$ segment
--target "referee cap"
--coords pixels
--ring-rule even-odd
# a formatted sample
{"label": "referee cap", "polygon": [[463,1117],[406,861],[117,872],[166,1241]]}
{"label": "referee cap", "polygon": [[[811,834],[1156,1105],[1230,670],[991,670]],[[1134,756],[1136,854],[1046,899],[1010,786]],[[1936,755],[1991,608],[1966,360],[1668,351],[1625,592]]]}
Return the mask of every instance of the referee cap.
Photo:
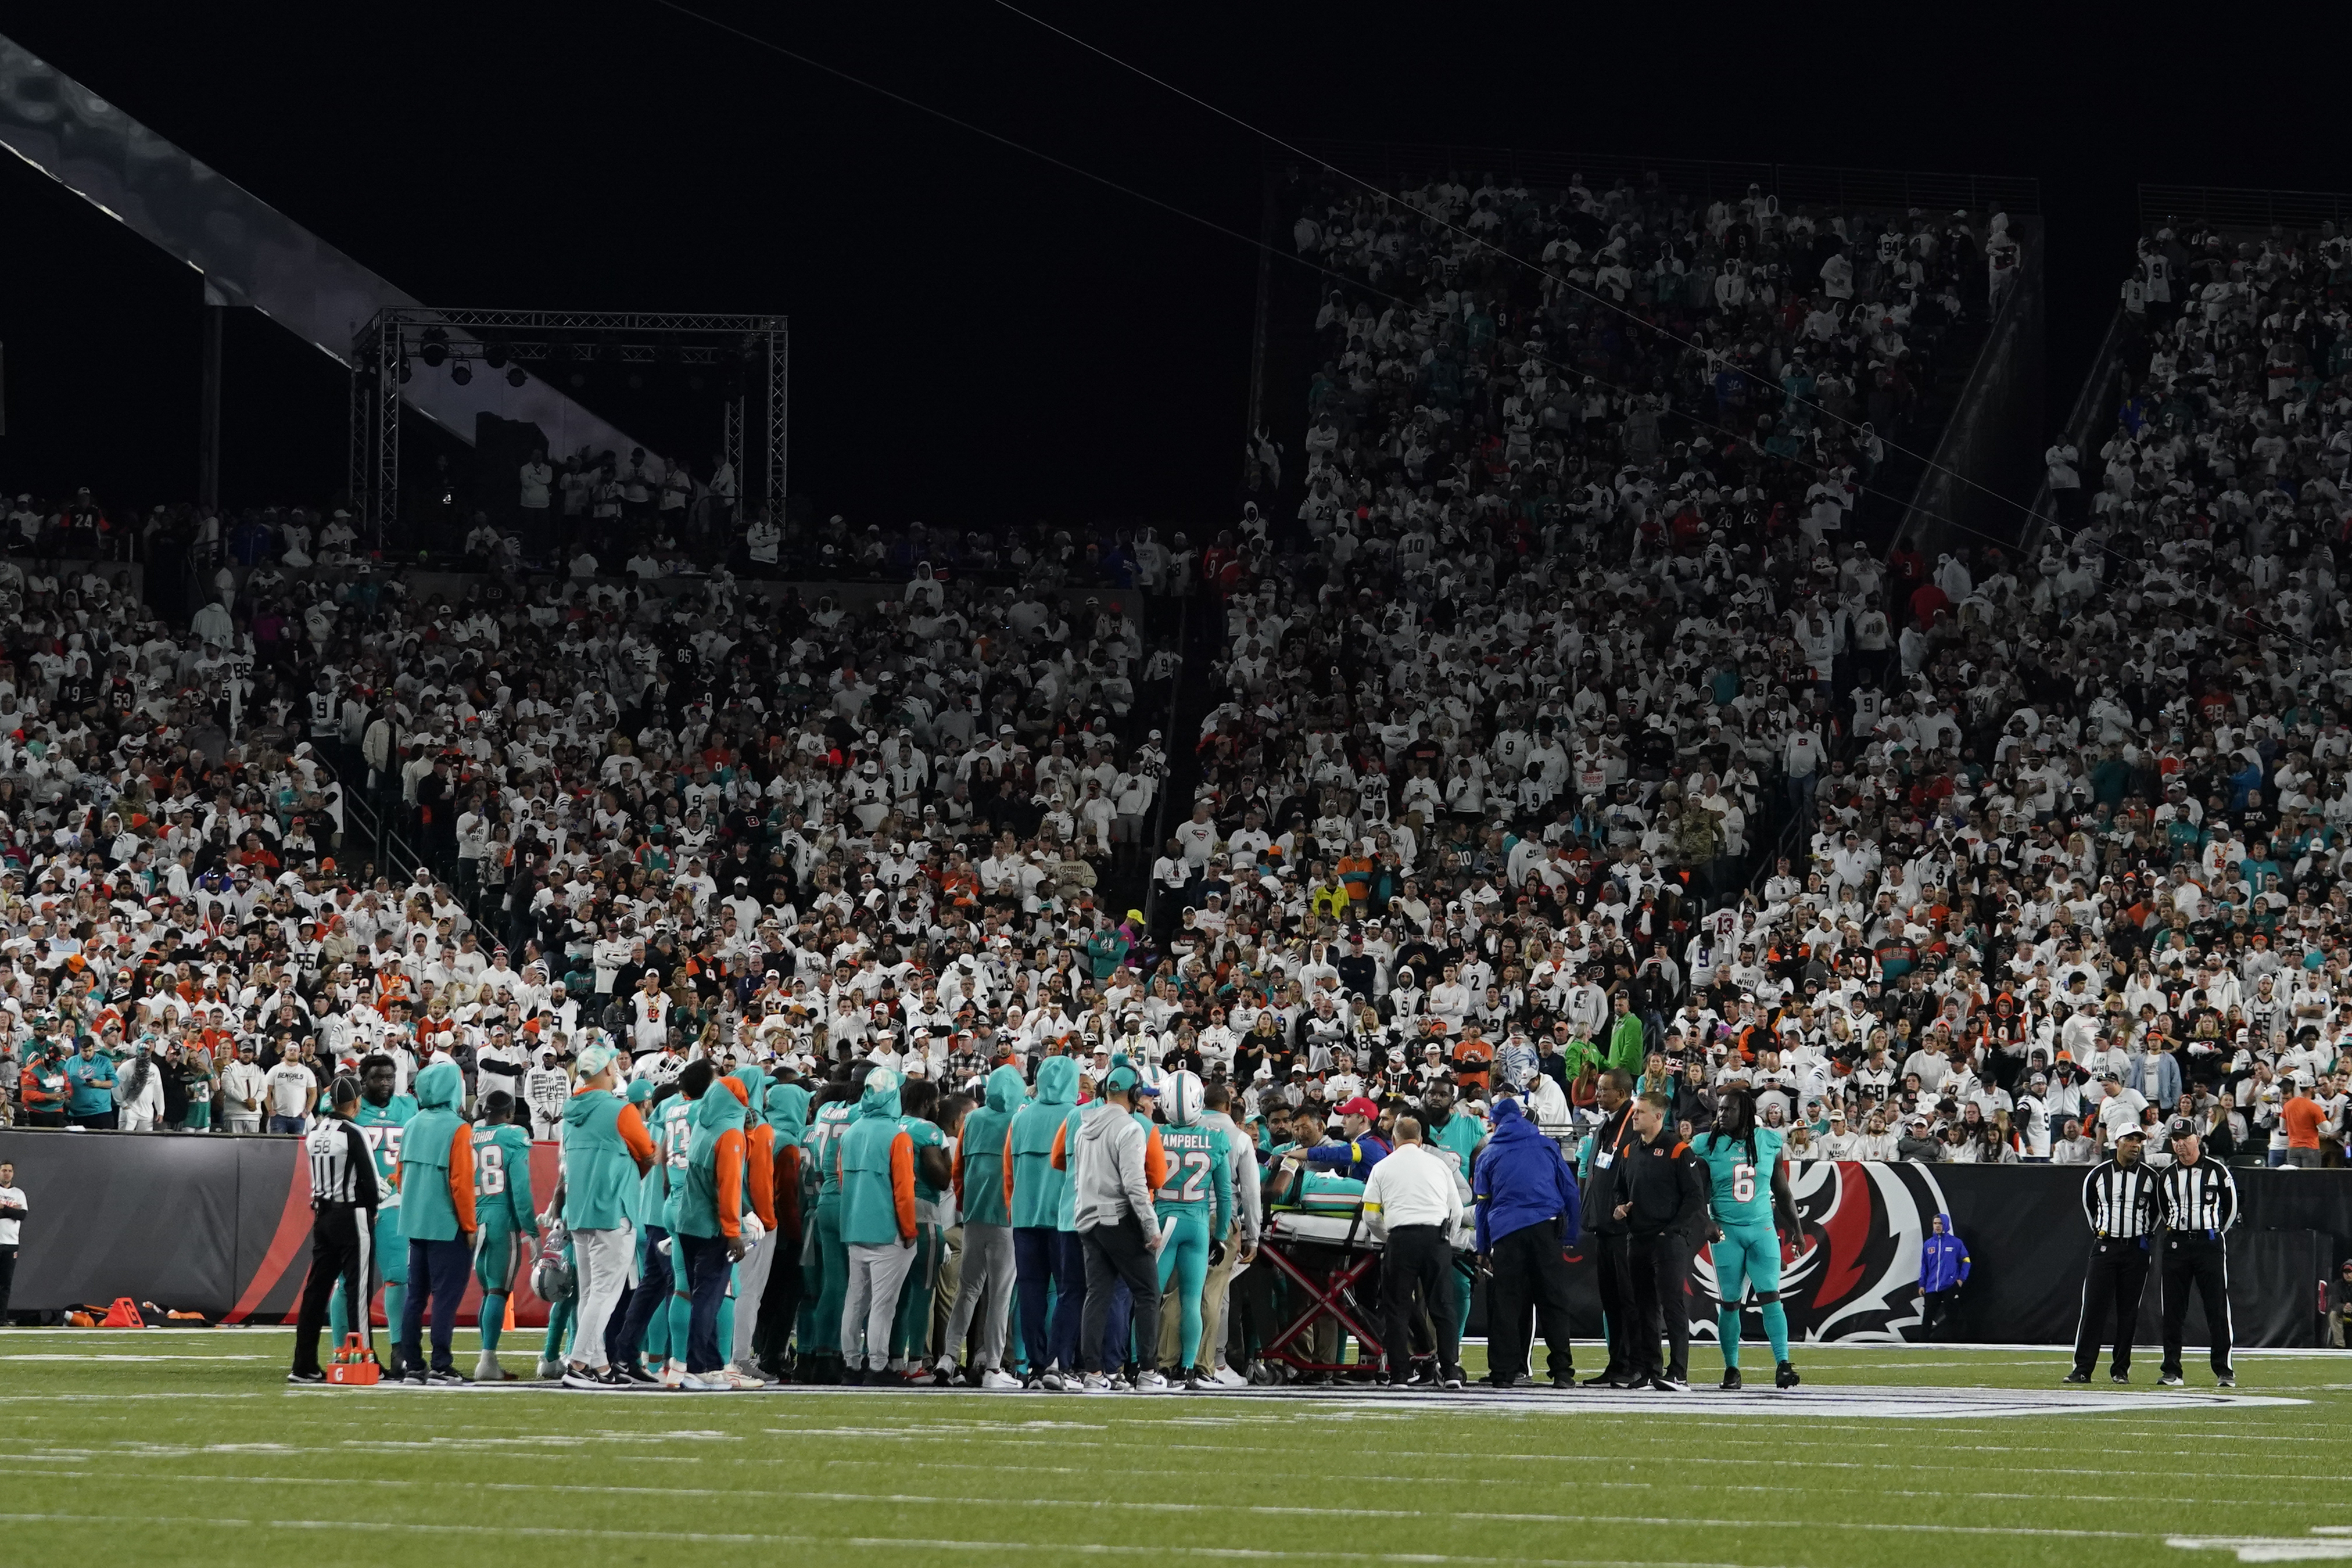
{"label": "referee cap", "polygon": [[2145,1140],[2146,1129],[2137,1124],[2132,1124],[2116,1132],[2115,1138],[2118,1143],[2126,1139]]}
{"label": "referee cap", "polygon": [[2198,1128],[2194,1121],[2187,1116],[2176,1116],[2168,1123],[2166,1131],[2168,1138],[2177,1139],[2197,1135]]}

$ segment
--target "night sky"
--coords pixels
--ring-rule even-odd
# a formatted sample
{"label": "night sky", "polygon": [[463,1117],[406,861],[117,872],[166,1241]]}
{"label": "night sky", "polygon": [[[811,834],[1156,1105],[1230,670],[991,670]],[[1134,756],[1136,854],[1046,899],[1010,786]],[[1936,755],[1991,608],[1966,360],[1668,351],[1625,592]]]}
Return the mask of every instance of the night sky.
{"label": "night sky", "polygon": [[[0,20],[0,28],[419,298],[446,305],[781,311],[793,318],[793,491],[826,512],[966,526],[1118,517],[1223,519],[1233,491],[1244,419],[1258,254],[1249,246],[745,42],[650,0],[633,4],[394,5],[346,24],[314,7],[242,6],[234,24],[188,5],[52,6]],[[1061,5],[1037,12],[1279,136],[1426,141],[1604,154],[1717,157],[2039,176],[2050,232],[2049,408],[2067,407],[2107,320],[2136,230],[2136,181],[2328,189],[2342,139],[2319,122],[2326,92],[2296,87],[2287,15],[2183,37],[2148,13],[2013,25],[1970,6],[1782,17],[1766,9],[1545,7],[1544,23],[1497,9],[1332,6],[1116,8]],[[7,360],[0,485],[49,494],[86,482],[118,507],[194,492],[200,330],[196,277],[13,160],[3,160],[0,332]],[[1226,226],[1258,233],[1263,147],[1255,137],[983,0],[952,8],[700,5],[695,9]],[[341,371],[268,322],[247,317],[229,328],[224,497],[232,504],[325,501],[342,485],[345,417]]]}

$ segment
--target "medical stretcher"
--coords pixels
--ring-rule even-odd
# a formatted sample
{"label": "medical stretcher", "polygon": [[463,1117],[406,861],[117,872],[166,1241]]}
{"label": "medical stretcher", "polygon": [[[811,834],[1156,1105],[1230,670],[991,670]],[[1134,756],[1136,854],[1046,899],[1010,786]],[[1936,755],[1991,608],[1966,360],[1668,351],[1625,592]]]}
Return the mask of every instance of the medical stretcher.
{"label": "medical stretcher", "polygon": [[[1386,1246],[1363,1217],[1360,1193],[1307,1193],[1299,1207],[1276,1207],[1268,1212],[1261,1239],[1261,1255],[1307,1298],[1298,1311],[1261,1348],[1262,1355],[1285,1362],[1301,1373],[1361,1376],[1381,1375],[1385,1349],[1373,1326],[1383,1322],[1380,1301],[1360,1300],[1360,1291]],[[1310,1340],[1302,1339],[1326,1319],[1360,1342],[1366,1359],[1358,1363],[1317,1360]],[[1457,1267],[1467,1268],[1466,1255],[1475,1249],[1475,1225],[1466,1211],[1454,1239]]]}

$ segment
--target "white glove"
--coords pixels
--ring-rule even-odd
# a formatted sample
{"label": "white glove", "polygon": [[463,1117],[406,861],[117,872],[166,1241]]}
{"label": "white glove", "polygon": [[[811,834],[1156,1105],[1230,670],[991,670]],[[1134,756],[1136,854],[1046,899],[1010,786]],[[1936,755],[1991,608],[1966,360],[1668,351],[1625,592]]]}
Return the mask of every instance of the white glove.
{"label": "white glove", "polygon": [[740,1217],[739,1227],[740,1239],[746,1247],[756,1245],[766,1234],[764,1227],[755,1213],[746,1212]]}

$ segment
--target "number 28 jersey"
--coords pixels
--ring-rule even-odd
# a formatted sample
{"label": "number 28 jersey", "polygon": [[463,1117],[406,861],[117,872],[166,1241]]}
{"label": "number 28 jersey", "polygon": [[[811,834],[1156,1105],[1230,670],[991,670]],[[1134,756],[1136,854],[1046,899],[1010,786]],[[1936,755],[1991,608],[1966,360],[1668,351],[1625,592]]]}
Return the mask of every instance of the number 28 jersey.
{"label": "number 28 jersey", "polygon": [[1758,1126],[1754,1133],[1754,1156],[1751,1161],[1748,1139],[1732,1139],[1713,1132],[1696,1137],[1692,1145],[1709,1171],[1712,1187],[1712,1207],[1717,1223],[1769,1226],[1772,1222],[1771,1176],[1782,1156],[1782,1134],[1775,1130]]}

